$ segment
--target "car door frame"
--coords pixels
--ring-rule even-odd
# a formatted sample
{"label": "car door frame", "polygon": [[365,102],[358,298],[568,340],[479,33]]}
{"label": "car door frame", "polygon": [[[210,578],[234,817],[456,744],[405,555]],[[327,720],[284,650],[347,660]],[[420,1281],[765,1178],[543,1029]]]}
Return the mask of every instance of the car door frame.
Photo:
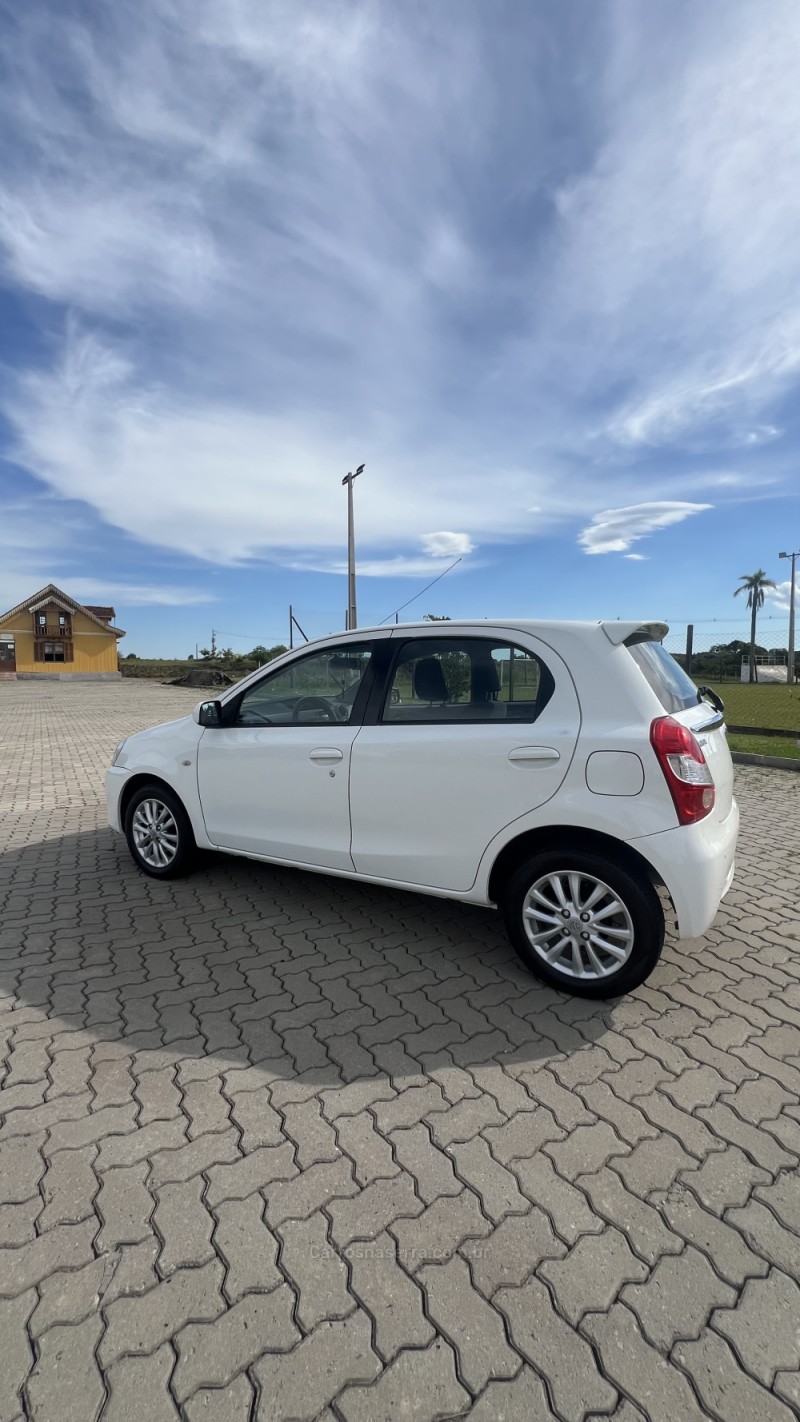
{"label": "car door frame", "polygon": [[[403,648],[409,643],[430,640],[432,644],[446,640],[502,643],[536,658],[542,669],[554,682],[551,694],[533,720],[514,722],[522,734],[527,726],[533,731],[559,685],[552,663],[557,664],[564,681],[571,689],[577,721],[559,785],[533,808],[511,818],[495,832],[486,848],[476,861],[473,881],[468,887],[457,889],[433,885],[414,879],[397,879],[358,869],[353,861],[357,877],[392,886],[416,889],[426,893],[481,902],[490,902],[481,881],[487,854],[492,845],[500,846],[528,821],[537,822],[547,818],[546,808],[559,792],[569,775],[576,754],[582,726],[582,710],[574,678],[562,654],[548,642],[513,625],[457,624],[453,628],[439,623],[432,626],[406,626],[392,629],[390,642],[391,650],[382,681],[372,686],[361,729],[393,724],[384,721],[382,715]],[[438,717],[405,724],[458,726],[458,722],[443,722]],[[472,726],[499,724],[491,716],[460,724]],[[353,795],[351,786],[351,858],[356,837],[353,833]],[[357,755],[357,740],[353,747],[353,756]]]}
{"label": "car door frame", "polygon": [[[356,630],[339,638],[309,643],[297,649],[295,655],[281,656],[279,665],[271,665],[248,678],[245,684],[220,701],[220,727],[205,728],[198,746],[197,766],[198,800],[205,836],[210,846],[225,853],[241,854],[268,862],[293,864],[323,872],[344,873],[355,872],[352,863],[352,825],[349,794],[350,761],[347,762],[347,816],[349,833],[347,851],[350,861],[350,870],[312,863],[289,855],[281,856],[221,844],[212,838],[207,825],[201,786],[202,740],[216,729],[234,731],[242,700],[256,688],[315,654],[332,655],[355,645],[374,644],[371,657],[353,702],[352,713],[346,722],[332,723],[337,727],[354,731],[349,754],[363,724],[364,713],[374,689],[375,679],[380,683],[385,677],[385,667],[391,653],[391,635],[389,629],[365,629],[363,633]],[[297,730],[318,730],[323,739],[327,723],[298,725]],[[287,729],[285,725],[275,729]]]}

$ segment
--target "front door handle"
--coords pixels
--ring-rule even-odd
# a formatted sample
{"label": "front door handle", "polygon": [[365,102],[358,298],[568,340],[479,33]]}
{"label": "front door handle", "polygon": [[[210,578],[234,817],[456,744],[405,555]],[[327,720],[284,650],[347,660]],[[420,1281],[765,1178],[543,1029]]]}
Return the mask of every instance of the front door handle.
{"label": "front door handle", "polygon": [[332,747],[321,747],[313,750],[309,753],[309,759],[314,762],[319,763],[329,763],[342,761],[343,757],[343,753],[340,749]]}
{"label": "front door handle", "polygon": [[558,749],[542,746],[522,746],[509,751],[508,760],[514,763],[547,762],[556,762],[561,758]]}

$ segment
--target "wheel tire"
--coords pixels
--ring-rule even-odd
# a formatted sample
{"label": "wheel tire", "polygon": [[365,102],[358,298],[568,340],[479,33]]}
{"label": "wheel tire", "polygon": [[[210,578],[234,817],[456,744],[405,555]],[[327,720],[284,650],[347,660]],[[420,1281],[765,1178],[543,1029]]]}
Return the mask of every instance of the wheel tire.
{"label": "wheel tire", "polygon": [[[588,998],[618,997],[638,987],[652,973],[662,950],[665,929],[664,914],[658,895],[649,881],[619,864],[590,851],[569,851],[551,850],[535,856],[520,865],[508,880],[500,902],[508,934],[516,953],[535,976],[562,991]],[[609,910],[613,900],[619,904],[619,913],[608,912],[590,937],[595,960],[604,968],[601,975],[592,964],[588,949],[579,936],[584,927],[579,910],[586,909],[592,880],[610,892],[599,896],[594,909]],[[566,921],[576,925],[574,933],[565,935],[560,926],[550,928],[544,916],[552,902],[553,920],[563,913],[553,880],[558,879],[570,908],[575,904],[566,875],[582,876],[582,884],[571,883],[578,888],[577,912]],[[554,949],[559,938],[570,937],[570,947],[565,949],[572,971],[545,961],[542,953],[549,948]],[[611,950],[597,946],[597,936],[610,931],[613,948],[628,955],[616,968]],[[578,945],[578,956],[587,976],[574,974],[575,955],[571,945],[573,935]],[[526,922],[543,938],[538,952],[528,932]],[[546,901],[527,898],[536,885]],[[532,917],[543,911],[543,918]]]}
{"label": "wheel tire", "polygon": [[[196,848],[192,827],[185,809],[177,796],[164,785],[153,783],[142,786],[135,791],[127,806],[124,818],[124,830],[131,855],[138,868],[147,875],[160,879],[179,878],[190,872],[196,857]],[[158,836],[150,845],[143,841],[149,826],[157,828]]]}

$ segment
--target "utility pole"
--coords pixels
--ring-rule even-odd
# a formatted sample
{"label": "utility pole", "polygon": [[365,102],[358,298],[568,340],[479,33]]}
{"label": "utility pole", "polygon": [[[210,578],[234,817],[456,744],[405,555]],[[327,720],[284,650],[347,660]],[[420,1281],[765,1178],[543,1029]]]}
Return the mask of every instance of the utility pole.
{"label": "utility pole", "polygon": [[787,684],[793,685],[795,681],[795,574],[796,560],[800,554],[800,549],[791,553],[782,552],[778,555],[782,559],[791,559],[791,567],[790,598],[788,650]]}
{"label": "utility pole", "polygon": [[293,637],[294,627],[293,608],[291,604],[289,606],[289,650],[293,649]]}
{"label": "utility pole", "polygon": [[342,486],[346,485],[348,490],[348,597],[347,630],[354,630],[357,626],[356,591],[355,558],[353,500],[353,481],[363,473],[365,465],[361,464],[354,473],[349,473],[342,481]]}

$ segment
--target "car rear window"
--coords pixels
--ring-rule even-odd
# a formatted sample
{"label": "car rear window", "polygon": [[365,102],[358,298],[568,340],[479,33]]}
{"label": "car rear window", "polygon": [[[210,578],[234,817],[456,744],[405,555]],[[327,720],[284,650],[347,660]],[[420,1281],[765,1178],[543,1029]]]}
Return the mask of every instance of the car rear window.
{"label": "car rear window", "polygon": [[667,713],[673,714],[698,704],[698,689],[686,673],[665,648],[659,643],[647,640],[626,642],[629,652]]}

